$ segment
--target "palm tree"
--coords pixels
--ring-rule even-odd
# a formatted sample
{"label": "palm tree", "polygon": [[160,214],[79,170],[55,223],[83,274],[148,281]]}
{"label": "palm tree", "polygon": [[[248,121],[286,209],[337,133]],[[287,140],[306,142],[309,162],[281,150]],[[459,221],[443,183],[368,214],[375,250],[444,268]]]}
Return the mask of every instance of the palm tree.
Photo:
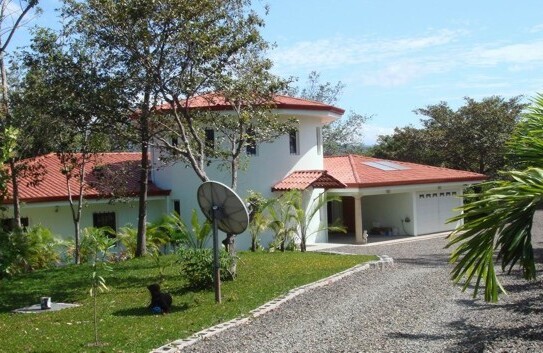
{"label": "palm tree", "polygon": [[284,243],[292,237],[296,237],[300,242],[300,251],[305,252],[307,248],[307,239],[312,235],[318,232],[325,230],[340,232],[346,232],[345,227],[338,224],[327,225],[326,222],[321,222],[315,227],[311,227],[319,210],[326,206],[327,202],[332,201],[340,201],[340,197],[331,196],[324,193],[319,194],[316,198],[311,201],[307,208],[304,206],[304,193],[299,190],[290,190],[281,196],[279,203],[281,212],[277,213],[274,208],[269,209],[273,220],[269,226],[276,232],[276,237],[281,238],[281,250],[284,251]]}
{"label": "palm tree", "polygon": [[536,276],[536,272],[532,244],[532,222],[535,211],[543,202],[543,95],[538,94],[518,124],[508,144],[510,162],[517,170],[502,173],[504,181],[484,183],[481,187],[482,191],[465,195],[468,201],[461,208],[462,214],[451,219],[451,222],[463,220],[463,224],[450,235],[447,247],[457,246],[452,252],[450,260],[456,264],[452,272],[452,278],[457,283],[464,280],[463,291],[475,280],[474,298],[483,285],[485,301],[497,302],[499,293],[505,291],[498,279],[494,266],[494,260],[501,261],[501,268],[509,273],[516,264],[520,265],[524,279],[533,280]]}
{"label": "palm tree", "polygon": [[296,225],[294,221],[293,208],[293,191],[288,191],[279,197],[268,210],[271,219],[269,223],[269,227],[274,233],[274,242],[273,246],[279,245],[280,251],[284,252],[288,243],[293,240],[293,238],[296,233]]}
{"label": "palm tree", "polygon": [[311,225],[317,213],[331,201],[341,201],[340,197],[328,195],[324,193],[319,194],[316,198],[312,200],[307,209],[304,206],[303,200],[304,196],[303,192],[297,190],[293,190],[292,204],[293,208],[293,219],[297,225],[297,236],[300,241],[300,251],[305,252],[307,248],[306,244],[309,237],[314,234],[324,230],[347,233],[345,227],[339,224],[328,225],[327,222],[320,222],[316,228],[311,230]]}
{"label": "palm tree", "polygon": [[260,246],[260,236],[270,225],[271,221],[268,216],[264,213],[268,207],[273,207],[273,204],[277,201],[274,199],[266,199],[261,193],[250,190],[246,199],[246,200],[250,206],[250,221],[248,227],[249,232],[251,236],[251,251],[255,253]]}

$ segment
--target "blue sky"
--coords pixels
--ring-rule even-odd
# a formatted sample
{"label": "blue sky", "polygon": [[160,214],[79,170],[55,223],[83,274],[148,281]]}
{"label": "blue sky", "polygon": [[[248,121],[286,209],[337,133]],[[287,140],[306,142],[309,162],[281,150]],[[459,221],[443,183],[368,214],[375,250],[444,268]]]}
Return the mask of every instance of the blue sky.
{"label": "blue sky", "polygon": [[[346,86],[342,97],[337,105],[345,109],[372,116],[363,133],[363,143],[373,144],[378,134],[390,133],[395,126],[418,125],[420,117],[411,112],[415,109],[445,101],[455,108],[463,104],[463,97],[468,96],[477,99],[498,94],[507,98],[517,95],[525,95],[528,99],[543,90],[543,5],[540,0],[513,1],[509,0],[448,1],[410,0],[267,0],[270,10],[262,33],[265,39],[277,45],[269,54],[275,63],[274,72],[280,75],[300,77],[302,84],[310,71],[320,71],[322,80],[333,82],[342,81]],[[56,23],[54,8],[59,6],[56,0],[41,0],[43,14],[33,22],[48,25]],[[22,30],[11,47],[25,44],[26,38]],[[255,8],[262,8],[265,2],[261,0],[253,0]]]}

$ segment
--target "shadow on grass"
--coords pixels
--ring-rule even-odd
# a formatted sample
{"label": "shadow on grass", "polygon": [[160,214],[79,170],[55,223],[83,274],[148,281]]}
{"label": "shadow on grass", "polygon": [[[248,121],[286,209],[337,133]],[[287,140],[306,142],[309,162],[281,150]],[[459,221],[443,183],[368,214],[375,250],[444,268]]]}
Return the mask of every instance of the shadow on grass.
{"label": "shadow on grass", "polygon": [[40,298],[44,296],[51,297],[54,302],[74,303],[86,297],[87,293],[86,290],[80,290],[80,288],[88,288],[88,280],[79,280],[67,281],[62,283],[54,281],[47,281],[45,277],[43,280],[34,280],[31,285],[21,286],[19,285],[20,281],[16,279],[12,281],[8,280],[1,284],[2,288],[0,292],[0,313],[12,312],[12,310],[40,303]]}
{"label": "shadow on grass", "polygon": [[[155,316],[158,314],[153,314],[148,307],[135,307],[133,308],[129,308],[116,311],[111,314],[117,316],[129,317],[130,316]],[[170,314],[186,311],[189,307],[189,304],[183,303],[179,305],[173,305],[171,308]]]}

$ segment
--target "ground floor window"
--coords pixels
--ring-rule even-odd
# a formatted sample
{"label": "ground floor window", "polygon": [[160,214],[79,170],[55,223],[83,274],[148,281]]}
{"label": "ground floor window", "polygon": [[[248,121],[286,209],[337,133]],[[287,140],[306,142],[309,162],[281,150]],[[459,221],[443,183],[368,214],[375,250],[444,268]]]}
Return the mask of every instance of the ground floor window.
{"label": "ground floor window", "polygon": [[[3,231],[8,232],[13,231],[15,228],[15,218],[4,218],[6,219],[1,219],[1,226]],[[21,220],[21,224],[23,228],[25,228],[29,226],[29,222],[28,217],[22,217]]]}
{"label": "ground floor window", "polygon": [[177,214],[178,215],[180,215],[181,211],[181,205],[180,200],[174,200],[173,202],[173,206],[174,210]]}
{"label": "ground floor window", "polygon": [[98,228],[105,227],[109,227],[115,231],[116,233],[116,216],[115,212],[102,212],[98,213],[93,213],[93,227]]}

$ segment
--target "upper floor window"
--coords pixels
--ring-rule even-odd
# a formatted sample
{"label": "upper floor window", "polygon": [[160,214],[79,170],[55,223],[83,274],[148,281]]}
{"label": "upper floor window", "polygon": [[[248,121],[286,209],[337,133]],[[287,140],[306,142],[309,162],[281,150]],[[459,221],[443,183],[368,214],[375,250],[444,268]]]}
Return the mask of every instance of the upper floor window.
{"label": "upper floor window", "polygon": [[298,155],[299,153],[299,134],[298,130],[291,130],[289,133],[289,144],[290,154],[293,155]]}
{"label": "upper floor window", "polygon": [[214,130],[212,129],[205,129],[205,144],[208,149],[213,150],[215,149],[215,137]]}
{"label": "upper floor window", "polygon": [[322,129],[321,127],[317,127],[316,130],[317,149],[317,154],[320,155],[322,154]]}

